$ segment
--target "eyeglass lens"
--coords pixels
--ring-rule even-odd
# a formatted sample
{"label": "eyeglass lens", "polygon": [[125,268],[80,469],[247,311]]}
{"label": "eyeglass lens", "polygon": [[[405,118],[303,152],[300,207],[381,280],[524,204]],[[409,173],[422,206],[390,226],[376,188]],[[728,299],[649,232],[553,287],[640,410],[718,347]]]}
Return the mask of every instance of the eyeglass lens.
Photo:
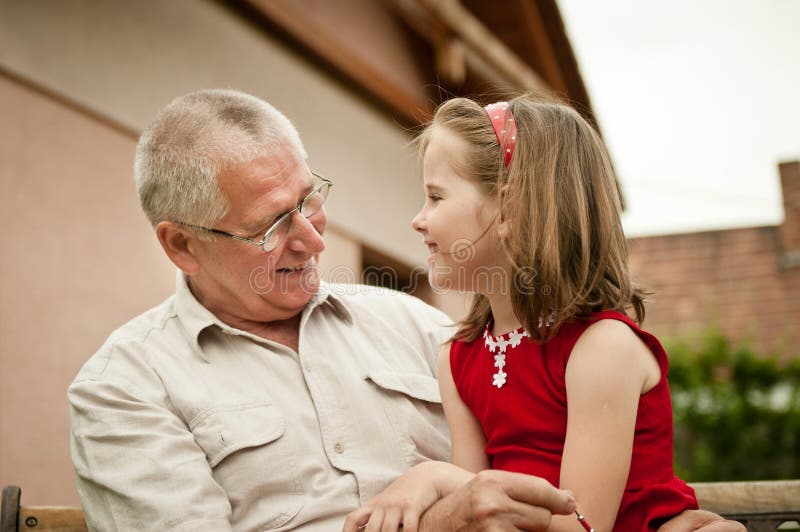
{"label": "eyeglass lens", "polygon": [[[287,236],[291,226],[292,217],[293,211],[283,215],[278,222],[270,228],[264,236],[263,250],[267,251],[272,251]],[[326,200],[331,186],[330,182],[323,182],[317,189],[303,199],[298,209],[303,217],[309,218],[318,212]]]}

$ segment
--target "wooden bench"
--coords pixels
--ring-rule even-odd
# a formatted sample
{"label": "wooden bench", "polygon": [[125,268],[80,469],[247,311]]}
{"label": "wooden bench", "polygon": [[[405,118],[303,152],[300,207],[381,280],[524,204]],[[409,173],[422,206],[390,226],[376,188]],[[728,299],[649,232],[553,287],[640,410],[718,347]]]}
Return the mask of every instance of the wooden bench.
{"label": "wooden bench", "polygon": [[695,491],[701,508],[715,512],[728,518],[742,522],[750,532],[772,532],[782,525],[780,531],[800,531],[800,480],[777,481],[712,482],[691,484]]}
{"label": "wooden bench", "polygon": [[[696,483],[691,484],[696,491],[700,507],[744,523],[749,532],[771,532],[777,530],[786,531],[793,530],[800,531],[800,480],[783,481],[763,481]],[[88,530],[80,507],[34,506],[20,506],[21,489],[15,486],[3,487],[0,532],[82,532]]]}
{"label": "wooden bench", "polygon": [[17,532],[21,531],[40,532],[84,532],[88,530],[81,507],[45,506],[20,506],[21,489],[16,486],[5,486],[2,493],[2,508],[0,516],[0,532]]}

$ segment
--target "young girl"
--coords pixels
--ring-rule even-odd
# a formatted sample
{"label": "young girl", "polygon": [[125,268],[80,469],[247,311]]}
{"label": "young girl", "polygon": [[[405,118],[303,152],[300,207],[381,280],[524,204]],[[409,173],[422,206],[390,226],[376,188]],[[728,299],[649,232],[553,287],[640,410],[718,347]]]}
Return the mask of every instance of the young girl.
{"label": "young girl", "polygon": [[411,224],[423,237],[429,251],[429,277],[433,286],[476,292],[470,312],[439,356],[439,378],[444,408],[451,428],[453,464],[473,472],[497,469],[531,474],[574,493],[583,522],[574,515],[553,515],[550,531],[588,530],[587,522],[598,531],[650,531],[684,510],[698,508],[693,490],[674,475],[672,416],[667,377],[667,356],[656,338],[638,327],[644,316],[644,294],[631,282],[626,261],[626,243],[620,221],[620,200],[611,165],[598,134],[577,112],[566,106],[523,97],[484,108],[469,99],[455,98],[442,105],[421,138],[427,202]]}

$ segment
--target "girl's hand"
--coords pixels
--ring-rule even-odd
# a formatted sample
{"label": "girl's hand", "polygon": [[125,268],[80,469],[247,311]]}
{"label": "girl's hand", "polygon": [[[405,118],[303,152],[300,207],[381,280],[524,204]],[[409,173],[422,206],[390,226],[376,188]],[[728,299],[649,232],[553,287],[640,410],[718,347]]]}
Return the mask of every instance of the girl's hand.
{"label": "girl's hand", "polygon": [[428,461],[418,464],[394,481],[384,490],[359,509],[355,510],[348,515],[343,526],[343,532],[356,532],[362,530],[366,532],[397,532],[402,526],[403,532],[417,532],[420,516],[437,501],[471,479],[473,475],[451,464],[443,462]]}
{"label": "girl's hand", "polygon": [[702,510],[687,510],[674,517],[659,528],[657,532],[746,532],[745,526],[736,521],[727,520],[714,513]]}

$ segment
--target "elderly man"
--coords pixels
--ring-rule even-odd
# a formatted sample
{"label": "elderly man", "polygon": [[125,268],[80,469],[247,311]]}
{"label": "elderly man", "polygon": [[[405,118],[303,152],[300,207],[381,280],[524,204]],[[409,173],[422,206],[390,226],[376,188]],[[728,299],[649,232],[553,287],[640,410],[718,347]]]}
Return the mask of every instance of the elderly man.
{"label": "elderly man", "polygon": [[[421,516],[420,530],[443,530],[474,526],[545,530],[552,512],[566,513],[575,508],[571,495],[532,477],[501,472],[473,476],[438,461],[447,460],[449,444],[434,372],[437,347],[447,334],[445,315],[408,295],[359,287],[327,285],[318,281],[317,258],[324,248],[326,217],[323,205],[334,183],[307,167],[305,150],[293,126],[280,112],[257,98],[234,91],[202,91],[179,98],[164,109],[142,135],[136,153],[135,176],[141,203],[167,256],[179,269],[175,295],[115,331],[82,369],[69,390],[72,421],[72,454],[82,502],[90,528],[98,530],[284,530],[329,531],[342,528],[346,515],[371,499],[417,463],[436,464],[429,472],[454,491]],[[707,518],[704,514],[689,514],[676,523],[685,529]]]}

